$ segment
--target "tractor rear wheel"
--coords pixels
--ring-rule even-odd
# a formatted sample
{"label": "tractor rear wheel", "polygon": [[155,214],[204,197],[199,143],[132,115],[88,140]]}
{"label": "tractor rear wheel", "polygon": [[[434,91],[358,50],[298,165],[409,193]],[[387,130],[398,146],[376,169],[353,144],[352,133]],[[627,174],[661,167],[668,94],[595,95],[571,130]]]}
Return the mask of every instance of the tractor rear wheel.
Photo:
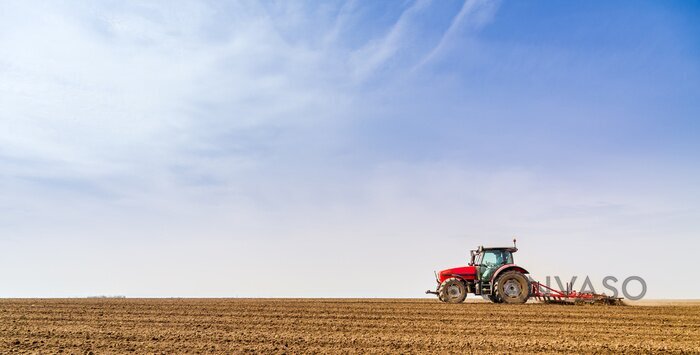
{"label": "tractor rear wheel", "polygon": [[505,303],[516,304],[521,304],[526,302],[529,298],[530,284],[528,279],[521,273],[517,271],[508,271],[499,276],[495,284],[495,295]]}
{"label": "tractor rear wheel", "polygon": [[467,291],[466,286],[464,282],[457,278],[447,278],[440,286],[438,292],[438,296],[441,301],[448,303],[460,303],[465,300],[467,295]]}

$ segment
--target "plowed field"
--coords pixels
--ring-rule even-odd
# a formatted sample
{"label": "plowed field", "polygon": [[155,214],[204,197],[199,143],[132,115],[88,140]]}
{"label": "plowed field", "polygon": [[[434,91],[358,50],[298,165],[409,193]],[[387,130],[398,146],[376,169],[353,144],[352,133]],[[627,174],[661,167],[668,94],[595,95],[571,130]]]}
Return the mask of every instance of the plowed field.
{"label": "plowed field", "polygon": [[442,304],[435,300],[291,299],[6,299],[0,301],[0,352],[71,353],[209,353],[213,352],[234,353],[254,352],[271,353],[333,353],[356,352],[399,353],[467,353],[471,352],[504,353],[550,352],[555,353],[700,353],[700,304],[688,304],[661,306],[576,306],[533,304],[519,305],[497,305],[486,303]]}

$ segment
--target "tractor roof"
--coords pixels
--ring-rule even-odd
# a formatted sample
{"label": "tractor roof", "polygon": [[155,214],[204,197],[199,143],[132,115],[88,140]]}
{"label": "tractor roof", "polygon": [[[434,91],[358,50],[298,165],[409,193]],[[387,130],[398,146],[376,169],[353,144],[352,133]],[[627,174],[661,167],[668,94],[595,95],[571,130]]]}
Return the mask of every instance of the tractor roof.
{"label": "tractor roof", "polygon": [[475,250],[475,252],[480,253],[486,250],[498,250],[507,251],[512,253],[517,252],[516,241],[515,237],[513,240],[513,246],[511,247],[489,247],[479,246],[477,250]]}
{"label": "tractor roof", "polygon": [[478,250],[478,251],[493,250],[504,250],[508,251],[512,253],[517,252],[518,249],[515,247],[488,247],[480,246]]}

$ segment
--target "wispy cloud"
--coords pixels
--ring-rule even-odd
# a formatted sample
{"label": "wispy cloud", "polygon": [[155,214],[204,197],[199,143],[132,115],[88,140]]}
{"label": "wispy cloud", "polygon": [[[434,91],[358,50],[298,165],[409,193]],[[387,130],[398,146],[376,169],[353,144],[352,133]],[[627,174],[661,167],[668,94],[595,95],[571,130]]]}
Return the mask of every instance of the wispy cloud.
{"label": "wispy cloud", "polygon": [[411,25],[411,21],[423,11],[429,4],[431,0],[416,0],[408,9],[404,10],[399,18],[382,38],[374,40],[369,43],[354,54],[353,59],[355,63],[355,74],[361,81],[379,68],[393,56],[408,39],[406,38],[407,30]]}
{"label": "wispy cloud", "polygon": [[424,66],[440,54],[450,42],[456,40],[457,33],[465,27],[467,22],[470,22],[471,28],[478,28],[488,23],[495,14],[498,5],[498,1],[486,0],[465,0],[460,10],[452,20],[448,28],[434,47],[417,65],[414,70]]}
{"label": "wispy cloud", "polygon": [[[341,43],[296,41],[294,32],[306,20],[302,9],[285,7],[269,9],[262,6],[233,3],[229,9],[193,3],[168,9],[152,4],[97,5],[85,8],[69,7],[48,4],[37,14],[29,4],[5,4],[4,34],[0,39],[2,46],[2,117],[4,129],[0,133],[6,178],[32,176],[90,182],[108,188],[101,179],[108,176],[150,186],[147,180],[161,181],[164,177],[185,171],[198,176],[210,176],[200,181],[225,181],[245,168],[261,164],[265,159],[293,148],[288,145],[309,145],[309,139],[290,139],[289,131],[305,134],[317,144],[336,144],[312,133],[315,126],[325,127],[329,134],[346,125],[354,110],[352,106],[363,100],[362,88],[355,85],[358,79],[366,85],[372,74],[398,54],[404,44],[413,40],[406,37],[409,28],[430,5],[428,1],[413,2],[379,37],[371,37],[347,59],[342,57],[350,50]],[[350,3],[326,13],[329,19],[317,21],[328,26],[318,30],[336,37],[344,17],[357,6]],[[14,159],[36,162],[34,172],[26,165],[20,173],[7,162]],[[233,21],[211,24],[222,11],[233,14]],[[389,83],[372,82],[373,87],[391,89]],[[14,18],[24,16],[32,17],[31,26]],[[135,179],[131,171],[150,171]],[[47,169],[38,162],[49,162],[55,168]]]}

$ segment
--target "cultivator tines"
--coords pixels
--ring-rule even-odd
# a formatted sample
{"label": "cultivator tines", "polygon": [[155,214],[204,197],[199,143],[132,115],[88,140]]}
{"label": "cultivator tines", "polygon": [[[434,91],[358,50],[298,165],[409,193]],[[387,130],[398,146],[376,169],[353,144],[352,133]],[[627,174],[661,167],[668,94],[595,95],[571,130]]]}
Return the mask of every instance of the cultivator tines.
{"label": "cultivator tines", "polygon": [[532,287],[531,294],[535,299],[546,303],[567,304],[597,304],[618,305],[622,304],[622,298],[608,296],[604,294],[599,294],[587,292],[579,292],[572,290],[568,283],[565,291],[554,289],[539,282],[531,282]]}

